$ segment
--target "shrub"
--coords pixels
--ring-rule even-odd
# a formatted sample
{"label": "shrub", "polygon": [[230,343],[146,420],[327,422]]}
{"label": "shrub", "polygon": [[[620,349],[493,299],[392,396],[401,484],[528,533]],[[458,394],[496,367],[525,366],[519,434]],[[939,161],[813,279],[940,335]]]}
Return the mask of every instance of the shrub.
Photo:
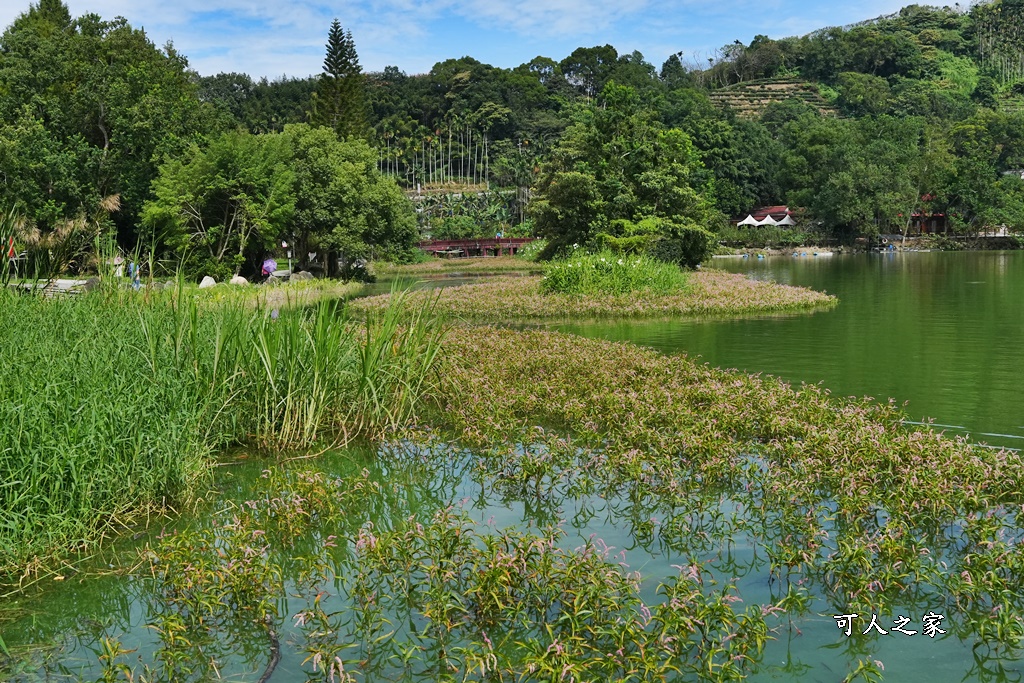
{"label": "shrub", "polygon": [[577,252],[565,260],[551,263],[541,284],[541,292],[546,293],[557,293],[577,295],[620,295],[643,290],[658,294],[666,294],[684,289],[687,281],[685,274],[674,264],[660,262],[645,256],[618,256],[606,251],[595,254]]}
{"label": "shrub", "polygon": [[547,240],[539,239],[526,244],[519,248],[516,254],[517,258],[528,261],[537,261],[540,254],[546,247],[548,243]]}
{"label": "shrub", "polygon": [[802,246],[820,241],[823,236],[801,229],[781,227],[761,226],[753,228],[741,228],[732,226],[719,230],[717,237],[720,242],[725,244],[750,248],[783,247]]}
{"label": "shrub", "polygon": [[677,226],[670,236],[663,237],[652,244],[648,253],[660,262],[677,264],[682,267],[694,268],[707,259],[713,254],[717,245],[715,235],[709,231],[695,225]]}
{"label": "shrub", "polygon": [[432,237],[439,240],[460,239],[468,239],[473,237],[479,233],[480,229],[474,219],[469,216],[460,215],[441,218],[433,227],[432,231]]}

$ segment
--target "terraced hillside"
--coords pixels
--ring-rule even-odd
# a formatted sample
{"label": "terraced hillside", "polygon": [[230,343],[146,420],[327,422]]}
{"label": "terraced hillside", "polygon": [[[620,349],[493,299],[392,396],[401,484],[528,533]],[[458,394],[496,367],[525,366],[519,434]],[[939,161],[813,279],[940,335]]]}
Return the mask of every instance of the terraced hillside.
{"label": "terraced hillside", "polygon": [[823,98],[813,84],[797,79],[762,79],[738,84],[717,90],[710,93],[711,100],[718,106],[732,108],[740,117],[751,118],[758,117],[769,104],[794,98],[799,99],[819,109],[823,114],[838,115],[837,109]]}
{"label": "terraced hillside", "polygon": [[999,110],[1005,113],[1012,114],[1019,114],[1024,113],[1024,97],[1014,93],[1007,93],[997,99]]}

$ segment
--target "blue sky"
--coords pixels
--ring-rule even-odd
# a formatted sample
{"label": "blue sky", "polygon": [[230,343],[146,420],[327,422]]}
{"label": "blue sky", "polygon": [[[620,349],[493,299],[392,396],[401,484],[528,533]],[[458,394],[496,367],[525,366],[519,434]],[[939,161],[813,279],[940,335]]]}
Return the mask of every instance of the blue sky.
{"label": "blue sky", "polygon": [[[145,28],[151,40],[160,47],[170,39],[203,76],[223,71],[245,72],[255,77],[302,76],[320,72],[328,27],[334,17],[352,32],[364,71],[375,71],[392,64],[411,74],[427,72],[439,60],[467,55],[496,66],[513,67],[541,54],[559,61],[577,47],[610,44],[622,54],[638,50],[658,68],[669,55],[681,51],[690,59],[702,62],[716,48],[738,39],[748,44],[758,33],[776,38],[805,33],[824,26],[841,25],[892,12],[909,3],[896,0],[864,0],[860,2],[799,0],[295,0],[287,3],[256,0],[65,0],[75,16],[92,11],[106,18],[125,16],[133,26]],[[0,25],[6,26],[29,6],[27,1],[6,0],[0,3]]]}

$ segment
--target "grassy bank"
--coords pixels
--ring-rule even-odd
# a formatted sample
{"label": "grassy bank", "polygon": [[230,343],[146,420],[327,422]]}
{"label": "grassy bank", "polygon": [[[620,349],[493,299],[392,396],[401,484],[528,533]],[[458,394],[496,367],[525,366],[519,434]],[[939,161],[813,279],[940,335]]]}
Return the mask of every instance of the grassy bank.
{"label": "grassy bank", "polygon": [[400,265],[385,263],[373,263],[373,272],[379,276],[424,275],[436,275],[462,273],[472,273],[476,274],[518,272],[527,273],[541,273],[545,266],[534,261],[508,256],[503,257],[478,257],[447,259],[435,258],[419,263]]}
{"label": "grassy bank", "polygon": [[254,307],[245,295],[210,307],[178,290],[151,296],[126,291],[101,291],[73,298],[44,299],[0,292],[0,353],[5,365],[0,388],[0,576],[29,575],[49,557],[70,547],[84,547],[153,508],[188,501],[205,479],[216,451],[240,443],[273,452],[306,448],[322,441],[342,442],[355,436],[377,436],[404,422],[427,382],[442,330],[421,315],[399,327],[397,309],[386,310],[361,324],[345,324],[336,302],[324,301],[311,309]]}
{"label": "grassy bank", "polygon": [[311,280],[282,283],[270,286],[262,285],[232,285],[228,283],[219,283],[212,288],[200,289],[195,282],[155,281],[144,295],[150,298],[165,298],[164,289],[175,290],[176,296],[194,299],[204,308],[226,305],[246,305],[257,308],[276,308],[309,306],[323,300],[346,300],[359,294],[366,285],[358,282],[342,282],[338,280],[318,278]]}
{"label": "grassy bank", "polygon": [[[541,278],[500,278],[484,283],[445,288],[438,291],[410,293],[410,301],[437,300],[435,309],[439,315],[476,321],[508,321],[550,318],[712,316],[794,311],[831,307],[838,302],[835,297],[807,289],[748,279],[740,275],[707,270],[688,274],[688,287],[677,294],[656,295],[643,291],[618,296],[545,294],[541,292]],[[353,309],[359,311],[381,310],[389,305],[390,294],[352,301]]]}

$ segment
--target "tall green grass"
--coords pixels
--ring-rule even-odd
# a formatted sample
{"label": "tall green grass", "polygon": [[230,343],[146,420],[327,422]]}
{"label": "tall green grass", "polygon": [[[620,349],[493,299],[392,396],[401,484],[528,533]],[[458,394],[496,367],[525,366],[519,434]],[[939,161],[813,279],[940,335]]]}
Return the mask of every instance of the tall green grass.
{"label": "tall green grass", "polygon": [[578,250],[567,259],[551,263],[541,283],[541,292],[575,295],[621,295],[639,291],[648,291],[654,294],[667,294],[681,291],[687,284],[686,275],[675,265],[661,262],[642,255],[617,255],[607,251],[589,255]]}
{"label": "tall green grass", "polygon": [[410,419],[419,396],[431,388],[433,366],[443,331],[426,309],[409,318],[403,296],[390,308],[360,324],[348,323],[338,302],[325,300],[307,309],[253,309],[251,302],[229,302],[217,307],[201,306],[181,290],[151,296],[115,290],[51,300],[0,291],[0,357],[4,366],[0,376],[0,576],[31,569],[53,553],[88,544],[151,507],[188,500],[207,477],[215,452],[238,443],[274,452],[307,448],[318,442],[338,443],[357,437],[376,437]]}

